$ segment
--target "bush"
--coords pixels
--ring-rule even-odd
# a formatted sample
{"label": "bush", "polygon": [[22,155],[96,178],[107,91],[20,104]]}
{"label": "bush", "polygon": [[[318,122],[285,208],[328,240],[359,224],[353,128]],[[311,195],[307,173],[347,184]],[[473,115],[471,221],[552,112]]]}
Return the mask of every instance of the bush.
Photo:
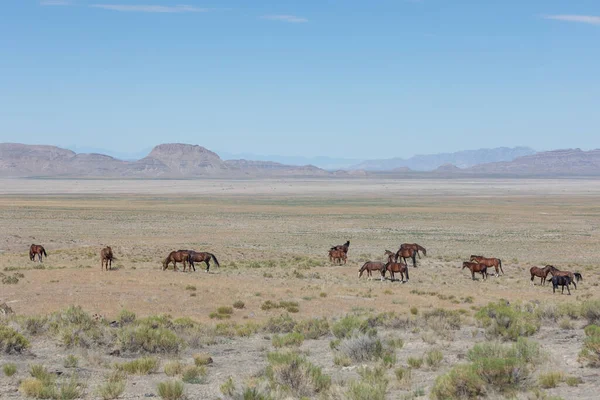
{"label": "bush", "polygon": [[13,329],[9,327],[4,325],[0,325],[0,349],[5,353],[21,353],[30,347],[30,343],[24,336]]}
{"label": "bush", "polygon": [[98,387],[98,395],[104,400],[111,400],[116,399],[122,395],[125,389],[126,383],[124,380],[111,381],[110,380]]}
{"label": "bush", "polygon": [[581,378],[572,376],[570,376],[565,379],[565,382],[568,386],[573,387],[577,386],[582,383],[582,382]]}
{"label": "bush", "polygon": [[119,313],[118,320],[122,326],[123,325],[124,325],[132,323],[136,320],[136,314],[133,312],[124,309]]}
{"label": "bush", "polygon": [[164,381],[157,384],[158,393],[161,398],[165,400],[178,400],[184,398],[184,386],[183,382],[179,381]]}
{"label": "bush", "polygon": [[220,385],[220,390],[223,395],[228,396],[233,396],[235,392],[235,385],[233,380],[230,376],[224,383]]}
{"label": "bush", "polygon": [[476,399],[485,395],[486,391],[486,385],[473,366],[462,364],[454,367],[448,373],[438,377],[430,393],[430,397],[435,400],[464,399]]}
{"label": "bush", "polygon": [[441,363],[443,359],[443,354],[441,351],[437,350],[430,350],[425,353],[425,364],[432,369],[437,369]]}
{"label": "bush", "polygon": [[26,332],[31,335],[37,335],[42,333],[47,329],[46,325],[48,321],[48,317],[37,317],[26,317],[21,325]]}
{"label": "bush", "polygon": [[409,357],[407,360],[408,365],[412,368],[418,369],[422,367],[423,362],[423,358]]}
{"label": "bush", "polygon": [[269,367],[267,367],[266,374],[273,386],[298,397],[313,397],[327,390],[331,384],[331,378],[323,373],[320,367],[315,366],[297,353],[277,353],[268,354]]}
{"label": "bush", "polygon": [[363,334],[343,340],[338,347],[339,352],[355,362],[360,362],[380,359],[383,354],[383,347],[381,341],[375,336],[364,334]]}
{"label": "bush", "polygon": [[76,368],[78,365],[78,359],[76,356],[72,355],[68,355],[65,359],[63,363],[63,364],[65,368]]}
{"label": "bush", "polygon": [[129,374],[140,375],[145,375],[153,373],[157,371],[159,364],[158,358],[153,357],[146,357],[138,359],[128,362],[121,363],[119,364],[115,364],[115,368],[119,371]]}
{"label": "bush", "polygon": [[397,368],[394,372],[397,379],[400,383],[405,383],[403,384],[409,383],[412,378],[412,371],[410,368],[406,368],[400,367],[402,368]]}
{"label": "bush", "polygon": [[214,363],[213,362],[213,360],[209,354],[203,353],[199,353],[201,354],[196,354],[193,356],[194,362],[196,366],[203,366]]}
{"label": "bush", "polygon": [[183,370],[182,378],[183,382],[191,384],[199,384],[204,382],[203,379],[207,373],[205,366],[188,366]]}
{"label": "bush", "polygon": [[351,382],[350,386],[346,394],[346,398],[353,400],[385,400],[387,390],[388,382],[383,369],[379,368],[369,369],[371,368],[362,368],[357,371],[361,377],[360,380]]}
{"label": "bush", "polygon": [[49,319],[49,328],[51,332],[59,337],[63,345],[68,348],[75,347],[81,347],[88,348],[95,344],[101,345],[106,343],[104,327],[101,323],[95,320],[79,306],[72,306],[64,310],[52,314]]}
{"label": "bush", "polygon": [[356,316],[348,315],[343,317],[334,323],[332,327],[332,332],[336,338],[342,339],[350,337],[356,332],[362,333],[366,333],[369,329],[367,321],[363,320]]}
{"label": "bush", "polygon": [[120,344],[122,350],[134,353],[140,352],[155,353],[167,353],[174,354],[179,353],[184,346],[183,340],[172,331],[166,328],[158,326],[155,328],[147,323],[143,323],[125,327],[120,330],[118,337]]}
{"label": "bush", "polygon": [[517,305],[510,305],[505,301],[501,300],[496,303],[491,303],[479,310],[475,316],[486,329],[486,333],[491,337],[499,337],[505,340],[509,340],[516,341],[519,337],[530,336],[539,330],[541,324],[537,316],[533,313],[531,309]]}
{"label": "bush", "polygon": [[589,324],[600,325],[600,300],[593,300],[591,301],[586,301],[582,304],[581,309],[581,315],[586,318]]}
{"label": "bush", "polygon": [[288,314],[282,314],[275,317],[271,317],[267,322],[264,327],[264,331],[271,333],[288,333],[294,331],[298,323]]}
{"label": "bush", "polygon": [[56,375],[49,373],[46,368],[40,365],[30,365],[30,372],[32,378],[25,379],[21,382],[20,389],[26,396],[41,399],[59,399],[69,400],[82,397],[82,387],[75,374],[56,383]]}
{"label": "bush", "polygon": [[164,372],[167,376],[171,377],[179,375],[183,372],[184,366],[180,361],[174,361],[167,363],[164,367]]}
{"label": "bush", "polygon": [[276,335],[273,337],[272,342],[273,346],[277,348],[286,347],[297,347],[301,346],[304,340],[304,336],[301,334],[296,332],[292,332],[282,336]]}
{"label": "bush", "polygon": [[239,300],[233,303],[233,307],[237,309],[243,309],[245,307],[245,303],[242,301]]}
{"label": "bush", "polygon": [[541,387],[546,389],[550,388],[554,388],[564,380],[564,374],[561,372],[548,372],[550,373],[541,374],[538,378],[538,382]]}
{"label": "bush", "polygon": [[3,365],[3,369],[2,367],[5,376],[10,377],[14,375],[17,371],[17,369],[16,365],[11,363],[8,363]]}
{"label": "bush", "polygon": [[299,322],[294,329],[296,332],[301,334],[307,339],[311,339],[315,340],[328,334],[329,332],[329,324],[326,318],[313,318],[315,319],[310,319]]}
{"label": "bush", "polygon": [[299,305],[297,302],[289,301],[281,301],[278,303],[268,300],[261,305],[261,309],[265,311],[282,308],[291,313],[295,313],[299,312]]}
{"label": "bush", "polygon": [[585,363],[591,367],[600,367],[600,326],[592,325],[588,325],[584,330],[586,335],[581,352],[579,354],[579,361]]}

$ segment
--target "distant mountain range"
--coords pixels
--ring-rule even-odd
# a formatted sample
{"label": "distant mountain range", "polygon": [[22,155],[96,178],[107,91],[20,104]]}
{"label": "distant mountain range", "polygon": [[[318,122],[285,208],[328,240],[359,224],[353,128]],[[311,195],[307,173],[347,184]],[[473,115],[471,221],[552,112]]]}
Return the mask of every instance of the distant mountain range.
{"label": "distant mountain range", "polygon": [[507,161],[511,161],[519,157],[535,154],[535,150],[528,147],[517,147],[513,148],[501,147],[499,148],[471,150],[448,153],[425,155],[417,155],[407,159],[397,158],[365,161],[352,166],[348,169],[356,170],[375,171],[388,171],[408,168],[414,171],[433,171],[442,166],[447,164],[451,164],[462,169],[485,163]]}
{"label": "distant mountain range", "polygon": [[530,148],[514,148],[484,149],[445,154],[413,157],[407,160],[396,159],[364,162],[347,171],[330,171],[311,165],[297,166],[262,160],[224,160],[217,154],[201,146],[175,143],[157,145],[144,157],[137,160],[125,161],[104,154],[92,153],[77,154],[73,151],[53,146],[4,143],[0,145],[0,177],[80,177],[153,179],[158,178],[253,178],[276,177],[308,177],[317,178],[340,177],[391,177],[396,178],[427,177],[467,177],[500,176],[534,177],[567,176],[600,176],[600,150],[585,151],[573,149],[534,153]]}

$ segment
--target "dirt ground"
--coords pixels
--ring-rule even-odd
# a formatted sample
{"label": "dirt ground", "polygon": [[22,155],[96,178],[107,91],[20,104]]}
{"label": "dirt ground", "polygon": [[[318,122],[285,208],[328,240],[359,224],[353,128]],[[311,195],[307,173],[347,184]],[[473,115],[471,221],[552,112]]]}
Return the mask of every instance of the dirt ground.
{"label": "dirt ground", "polygon": [[[299,302],[299,311],[294,318],[337,317],[360,310],[376,313],[386,311],[409,315],[411,306],[423,310],[438,308],[468,310],[499,299],[548,302],[579,302],[599,298],[600,181],[596,180],[326,180],[218,181],[18,180],[0,179],[0,271],[16,271],[24,275],[17,284],[0,284],[0,303],[5,302],[19,315],[43,315],[77,304],[112,321],[123,307],[141,316],[168,313],[175,317],[186,316],[203,323],[215,323],[208,315],[220,306],[230,306],[236,299],[245,302],[245,308],[234,312],[231,321],[263,323],[278,312],[260,309],[265,300]],[[187,385],[189,398],[220,398],[219,385],[234,371],[237,376],[250,377],[265,367],[265,352],[271,348],[271,341],[260,336],[223,341],[207,348],[215,360],[205,385]],[[548,339],[561,344],[547,347],[556,366],[582,377],[584,383],[574,388],[562,386],[547,392],[568,399],[596,399],[600,383],[596,370],[581,367],[576,358],[584,337],[581,325],[570,332],[546,325],[535,338],[546,343]],[[475,336],[484,341],[483,333],[467,326],[455,334],[456,340],[427,344],[418,333],[401,332],[407,346],[398,352],[399,362],[432,346],[443,347],[446,354],[441,370],[414,373],[412,387],[391,387],[388,398],[398,398],[422,389],[427,393],[436,377],[464,355]],[[411,268],[409,283],[358,279],[358,268],[367,260],[383,261],[385,249],[394,251],[405,242],[418,243],[427,248],[427,256],[417,259],[418,268]],[[581,273],[584,279],[572,296],[553,294],[550,286],[530,285],[529,267],[548,264]],[[221,265],[205,273],[201,265],[194,274],[161,270],[161,261],[170,251],[185,248],[214,253]],[[304,342],[314,361],[341,383],[356,376],[354,369],[335,366],[327,339]],[[505,276],[473,281],[461,265],[473,253],[502,259]],[[153,382],[165,379],[164,375],[130,379],[124,398],[137,398],[155,392]],[[64,355],[57,343],[33,342],[36,361],[52,363],[56,354]],[[347,265],[333,266],[326,257],[329,246],[351,241]],[[112,272],[100,271],[99,251],[104,245],[111,245],[117,259]],[[0,398],[20,398],[15,377],[0,379]],[[44,245],[48,254],[42,265],[29,261],[27,250],[32,243]],[[102,369],[86,363],[80,373],[89,378],[87,397],[94,398],[95,373]],[[24,378],[29,359],[0,355],[0,365],[7,360],[20,364],[19,377]],[[195,286],[193,297],[186,287]],[[391,330],[383,335],[400,335]]]}

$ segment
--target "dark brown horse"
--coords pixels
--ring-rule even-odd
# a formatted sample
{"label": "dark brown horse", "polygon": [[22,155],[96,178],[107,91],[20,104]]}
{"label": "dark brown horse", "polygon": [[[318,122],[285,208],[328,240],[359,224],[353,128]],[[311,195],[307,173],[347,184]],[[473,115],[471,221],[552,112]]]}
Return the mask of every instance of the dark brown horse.
{"label": "dark brown horse", "polygon": [[547,265],[546,267],[550,269],[549,271],[552,276],[565,276],[569,277],[571,282],[574,286],[575,290],[576,288],[577,290],[576,281],[578,282],[582,279],[582,275],[579,273],[574,273],[570,271],[561,271],[551,265]]}
{"label": "dark brown horse", "polygon": [[419,251],[424,253],[423,254],[425,257],[427,254],[426,249],[423,247],[415,243],[409,244],[410,243],[405,243],[400,246],[401,249],[405,248],[409,248],[414,250],[417,254],[420,259],[420,255]]}
{"label": "dark brown horse", "polygon": [[402,247],[396,252],[394,260],[396,262],[398,262],[399,257],[403,259],[405,264],[407,264],[407,259],[412,259],[413,263],[413,267],[415,268],[417,267],[416,262],[416,251],[410,248],[402,248]]}
{"label": "dark brown horse", "polygon": [[35,258],[37,254],[40,264],[42,261],[42,255],[46,257],[48,257],[46,252],[43,246],[34,244],[33,243],[30,247],[29,253],[30,259],[31,261],[35,261]]}
{"label": "dark brown horse", "polygon": [[406,281],[408,282],[409,276],[407,264],[403,263],[399,263],[390,261],[385,264],[384,268],[381,270],[382,280],[384,280],[386,271],[390,273],[392,282],[395,280],[395,273],[400,273],[402,283],[405,281],[404,277],[406,276]]}
{"label": "dark brown horse", "polygon": [[347,258],[346,253],[342,250],[330,250],[329,252],[329,256],[330,262],[341,264],[343,263],[346,264]]}
{"label": "dark brown horse", "polygon": [[347,253],[350,245],[350,241],[348,241],[342,245],[337,245],[330,248],[330,250],[334,251],[337,250],[342,250],[346,255]]}
{"label": "dark brown horse", "polygon": [[112,265],[113,255],[112,250],[110,246],[103,248],[100,253],[101,261],[101,270],[104,270],[106,264],[106,270],[112,269]]}
{"label": "dark brown horse", "polygon": [[174,272],[177,271],[177,262],[183,263],[183,269],[185,273],[186,268],[186,264],[189,260],[189,252],[182,250],[177,251],[172,251],[163,262],[163,270],[166,270],[172,261],[174,268]]}
{"label": "dark brown horse", "polygon": [[357,277],[361,278],[363,273],[367,270],[367,275],[370,280],[372,276],[372,271],[380,271],[380,272],[385,268],[385,264],[381,262],[377,262],[369,261],[365,263],[364,263],[362,267],[359,270],[359,276]]}
{"label": "dark brown horse", "polygon": [[471,271],[472,276],[472,280],[475,280],[475,273],[477,272],[482,274],[483,280],[486,280],[488,274],[487,273],[487,265],[478,263],[476,262],[472,262],[464,261],[462,269],[467,268]]}
{"label": "dark brown horse", "polygon": [[194,262],[204,262],[206,265],[206,271],[208,274],[210,267],[210,260],[212,259],[215,263],[217,267],[221,267],[216,257],[212,253],[204,252],[197,252],[190,249],[189,254],[190,269],[193,268],[195,272],[195,267]]}
{"label": "dark brown horse", "polygon": [[535,267],[530,268],[531,280],[531,281],[534,286],[534,278],[536,277],[540,277],[541,281],[541,285],[544,286],[548,275],[552,266],[547,266],[543,268]]}
{"label": "dark brown horse", "polygon": [[496,276],[500,276],[499,275],[500,270],[504,276],[504,273],[502,267],[502,263],[500,259],[496,258],[488,258],[481,256],[475,255],[471,255],[470,260],[472,262],[476,262],[481,264],[485,264],[488,267],[494,267],[496,272]]}
{"label": "dark brown horse", "polygon": [[569,287],[570,282],[571,283],[575,284],[568,275],[564,275],[566,276],[552,276],[553,293],[555,293],[555,291],[558,286],[562,286],[561,294],[564,294],[564,289],[566,285],[568,291],[568,295],[571,295]]}

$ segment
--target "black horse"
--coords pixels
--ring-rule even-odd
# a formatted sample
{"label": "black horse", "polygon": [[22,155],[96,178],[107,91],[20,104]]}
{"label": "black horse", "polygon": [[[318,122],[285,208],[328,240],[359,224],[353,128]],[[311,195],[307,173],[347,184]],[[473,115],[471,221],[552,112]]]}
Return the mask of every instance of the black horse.
{"label": "black horse", "polygon": [[573,283],[570,277],[568,276],[553,276],[552,279],[553,288],[553,292],[554,294],[556,289],[559,285],[563,287],[562,288],[561,295],[562,293],[563,295],[565,286],[566,286],[569,295],[571,295],[569,287],[570,284]]}

